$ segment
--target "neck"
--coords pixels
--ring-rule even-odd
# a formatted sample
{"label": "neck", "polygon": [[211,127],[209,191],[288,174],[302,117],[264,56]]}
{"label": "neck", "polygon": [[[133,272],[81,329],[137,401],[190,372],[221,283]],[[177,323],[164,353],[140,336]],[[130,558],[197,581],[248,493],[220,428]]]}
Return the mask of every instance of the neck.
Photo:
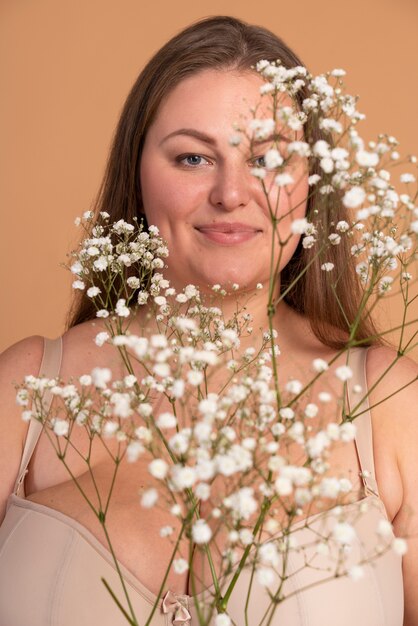
{"label": "neck", "polygon": [[[202,302],[205,306],[217,307],[222,311],[223,319],[227,322],[237,316],[240,326],[243,330],[240,337],[240,349],[244,350],[249,347],[260,348],[262,334],[270,329],[270,325],[268,313],[268,288],[265,284],[262,289],[255,289],[247,292],[230,290],[225,296],[220,292],[209,291],[205,293],[201,292]],[[287,343],[288,336],[292,334],[296,315],[284,301],[280,301],[274,311],[272,322],[273,329],[277,331],[279,344]],[[154,316],[148,307],[141,307],[137,319],[142,328],[147,328],[148,332],[157,333],[157,323]],[[187,312],[189,304],[185,303],[178,311],[180,315]],[[279,284],[274,297],[277,298],[279,291]],[[243,328],[245,319],[243,316],[249,316]],[[178,293],[182,292],[178,289]]]}

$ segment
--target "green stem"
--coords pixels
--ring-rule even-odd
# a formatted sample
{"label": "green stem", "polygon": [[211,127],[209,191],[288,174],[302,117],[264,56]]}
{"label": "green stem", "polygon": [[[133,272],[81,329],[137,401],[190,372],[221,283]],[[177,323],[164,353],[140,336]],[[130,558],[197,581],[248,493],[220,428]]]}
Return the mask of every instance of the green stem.
{"label": "green stem", "polygon": [[104,578],[101,578],[101,580],[114,601],[120,610],[131,626],[138,626],[138,625],[137,621],[133,621],[120,602],[107,582]]}
{"label": "green stem", "polygon": [[[233,576],[232,580],[229,585],[223,597],[218,601],[217,606],[219,612],[225,612],[230,597],[237,581],[244,567],[249,553],[251,548],[251,544],[246,547]],[[262,506],[261,512],[259,517],[254,528],[254,535],[256,535],[260,527],[264,521],[266,515],[272,503],[268,499],[264,499]]]}

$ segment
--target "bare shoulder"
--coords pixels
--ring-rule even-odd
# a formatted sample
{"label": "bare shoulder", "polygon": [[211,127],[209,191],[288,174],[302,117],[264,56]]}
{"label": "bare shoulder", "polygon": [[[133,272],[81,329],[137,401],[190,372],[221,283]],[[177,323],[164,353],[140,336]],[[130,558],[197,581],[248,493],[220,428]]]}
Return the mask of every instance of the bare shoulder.
{"label": "bare shoulder", "polygon": [[6,349],[0,356],[0,427],[2,434],[0,441],[0,474],[2,478],[0,485],[0,522],[3,518],[6,500],[12,490],[18,471],[23,448],[23,444],[27,430],[27,425],[21,418],[21,410],[16,403],[16,392],[15,385],[21,383],[26,375],[37,375],[42,359],[44,342],[42,336],[31,336],[20,341]]}
{"label": "bare shoulder", "polygon": [[8,348],[0,355],[0,418],[3,424],[6,421],[12,429],[12,419],[17,415],[18,411],[15,400],[15,384],[22,382],[25,376],[30,374],[37,375],[39,371],[43,353],[44,340],[42,336],[34,335],[21,340]]}
{"label": "bare shoulder", "polygon": [[392,433],[399,445],[407,441],[407,433],[418,432],[418,364],[412,359],[407,356],[400,355],[394,348],[386,346],[373,346],[368,350],[367,359],[367,378],[370,394],[371,404],[375,405],[374,412],[380,422],[390,421]]}
{"label": "bare shoulder", "polygon": [[368,352],[367,363],[367,375],[373,419],[373,429],[377,434],[385,453],[393,451],[402,486],[402,498],[395,520],[400,532],[402,526],[406,521],[406,511],[415,509],[416,513],[413,517],[416,531],[418,531],[418,415],[418,364],[408,357],[399,355],[395,349],[386,347],[372,347]]}
{"label": "bare shoulder", "polygon": [[72,327],[63,334],[63,357],[61,369],[61,376],[63,380],[68,380],[90,372],[93,367],[107,367],[111,368],[115,375],[123,371],[122,362],[117,349],[113,345],[106,344],[98,346],[95,340],[99,333],[106,331],[106,327],[102,320],[90,320]]}
{"label": "bare shoulder", "polygon": [[[367,360],[367,375],[375,382],[379,376],[384,376],[387,382],[393,381],[393,385],[397,382],[405,382],[405,377],[409,376],[416,377],[418,372],[418,363],[414,360],[406,355],[399,354],[395,348],[390,346],[383,345],[381,346],[371,346],[368,351]],[[388,376],[384,373],[388,371]]]}
{"label": "bare shoulder", "polygon": [[416,593],[416,581],[418,577],[418,391],[418,365],[413,359],[398,354],[396,350],[387,346],[369,348],[367,358],[367,375],[372,415],[376,475],[380,492],[393,525],[396,537],[407,537],[408,549],[402,560],[405,608],[404,626],[418,623],[418,597]]}

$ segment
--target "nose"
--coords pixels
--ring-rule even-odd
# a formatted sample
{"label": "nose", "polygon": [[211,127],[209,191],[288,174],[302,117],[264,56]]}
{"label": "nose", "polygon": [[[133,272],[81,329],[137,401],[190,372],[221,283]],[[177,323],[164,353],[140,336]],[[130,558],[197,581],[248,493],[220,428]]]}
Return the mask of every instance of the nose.
{"label": "nose", "polygon": [[251,197],[251,178],[253,178],[248,171],[238,164],[226,164],[218,170],[210,192],[210,201],[212,205],[227,211],[232,211],[237,208],[246,206],[249,202]]}

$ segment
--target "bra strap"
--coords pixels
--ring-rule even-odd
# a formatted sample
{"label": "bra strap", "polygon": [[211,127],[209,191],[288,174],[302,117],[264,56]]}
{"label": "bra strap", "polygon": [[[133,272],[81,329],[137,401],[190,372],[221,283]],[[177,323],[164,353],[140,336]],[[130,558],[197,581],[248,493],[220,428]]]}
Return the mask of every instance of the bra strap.
{"label": "bra strap", "polygon": [[[43,424],[35,418],[31,418],[29,425],[17,478],[13,492],[15,495],[24,497],[24,480],[27,473],[29,464],[43,428]],[[60,371],[62,356],[62,338],[50,339],[44,337],[44,346],[43,355],[39,371],[38,377],[54,378],[58,376]],[[53,397],[49,390],[46,390],[43,399],[43,406],[46,411],[49,411]]]}
{"label": "bra strap", "polygon": [[[349,351],[349,364],[353,373],[353,377],[348,381],[347,392],[348,407],[350,412],[355,410],[354,415],[358,415],[354,420],[356,431],[355,444],[360,467],[360,474],[366,493],[370,493],[379,496],[375,473],[375,469],[373,449],[372,424],[368,398],[368,391],[366,371],[367,348],[356,348]],[[354,390],[358,385],[361,389]]]}

